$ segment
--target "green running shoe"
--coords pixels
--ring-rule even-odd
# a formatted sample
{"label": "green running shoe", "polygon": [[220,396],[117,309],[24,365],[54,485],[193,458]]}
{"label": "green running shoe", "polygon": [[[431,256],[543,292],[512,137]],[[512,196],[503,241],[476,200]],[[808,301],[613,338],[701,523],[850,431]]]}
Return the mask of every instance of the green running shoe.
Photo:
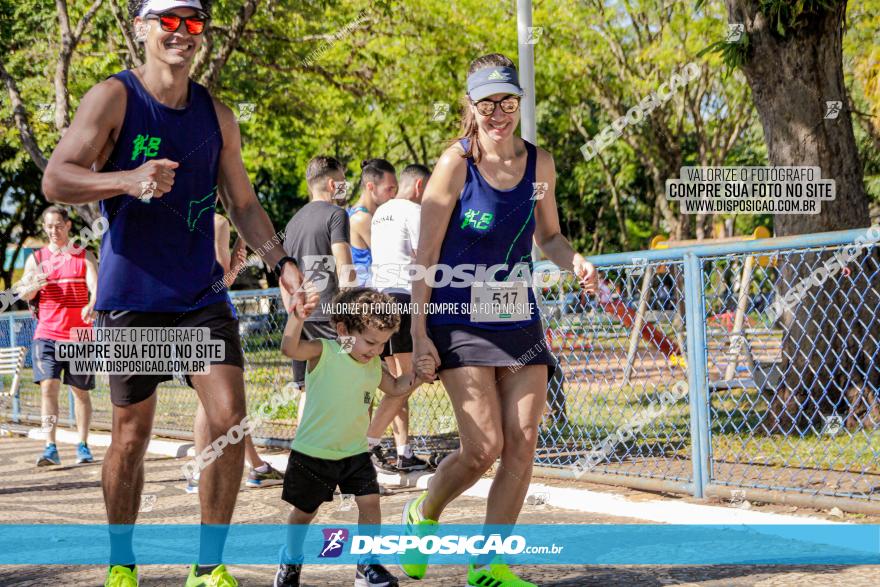
{"label": "green running shoe", "polygon": [[198,565],[192,564],[190,572],[184,587],[238,587],[238,582],[228,571],[226,567],[222,564],[216,567],[212,573],[208,575],[197,575]]}
{"label": "green running shoe", "polygon": [[[427,496],[427,490],[419,496],[409,501],[404,508],[402,520],[407,535],[415,535],[421,537],[436,533],[438,522],[424,517],[421,512],[421,504]],[[418,548],[408,550],[399,556],[399,565],[404,574],[413,579],[421,580],[425,576],[428,564],[428,555],[421,553]]]}
{"label": "green running shoe", "polygon": [[468,586],[489,587],[537,587],[536,584],[523,580],[510,570],[507,564],[504,564],[498,556],[493,561],[488,567],[476,568],[472,562],[469,566],[468,575]]}
{"label": "green running shoe", "polygon": [[103,587],[138,587],[137,566],[132,570],[125,566],[116,565],[109,568],[107,577]]}

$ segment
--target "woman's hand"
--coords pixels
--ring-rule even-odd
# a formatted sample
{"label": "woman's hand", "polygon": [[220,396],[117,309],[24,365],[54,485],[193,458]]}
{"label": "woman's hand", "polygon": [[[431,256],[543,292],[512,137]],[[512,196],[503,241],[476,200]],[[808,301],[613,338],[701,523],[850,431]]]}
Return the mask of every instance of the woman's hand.
{"label": "woman's hand", "polygon": [[414,375],[419,381],[419,383],[430,383],[434,381],[436,370],[436,364],[431,354],[425,354],[418,357],[414,371]]}
{"label": "woman's hand", "polygon": [[[433,381],[436,369],[440,364],[439,355],[435,346],[430,338],[427,334],[413,336],[413,357],[417,376],[426,381]],[[429,373],[425,371],[429,365],[432,367]]]}
{"label": "woman's hand", "polygon": [[581,286],[583,290],[591,294],[595,294],[598,289],[598,273],[594,265],[586,260],[580,254],[576,254],[573,261],[573,269],[574,273],[578,278]]}

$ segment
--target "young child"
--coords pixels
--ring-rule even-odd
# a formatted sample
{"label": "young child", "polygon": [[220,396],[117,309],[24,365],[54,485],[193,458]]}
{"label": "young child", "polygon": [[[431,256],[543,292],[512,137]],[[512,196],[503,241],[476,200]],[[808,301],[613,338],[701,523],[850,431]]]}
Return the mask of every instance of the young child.
{"label": "young child", "polygon": [[[376,387],[392,396],[407,396],[426,380],[410,372],[394,378],[384,369],[380,356],[385,344],[399,326],[400,317],[394,310],[396,302],[389,296],[367,288],[353,288],[342,291],[334,300],[331,318],[340,339],[301,340],[302,324],[318,303],[319,295],[307,287],[306,300],[300,312],[291,311],[283,336],[282,353],[296,360],[307,361],[306,386],[308,393],[302,418],[293,443],[284,481],[282,499],[294,506],[287,521],[291,526],[274,583],[275,587],[299,587],[303,556],[304,527],[314,519],[321,502],[332,501],[336,486],[345,494],[353,494],[357,505],[359,525],[378,526],[381,522],[377,475],[368,451],[367,434],[369,423],[368,410]],[[387,586],[396,587],[399,581],[382,566],[366,557],[357,564],[355,587]],[[416,372],[432,376],[436,367],[431,357],[425,357],[419,364]]]}

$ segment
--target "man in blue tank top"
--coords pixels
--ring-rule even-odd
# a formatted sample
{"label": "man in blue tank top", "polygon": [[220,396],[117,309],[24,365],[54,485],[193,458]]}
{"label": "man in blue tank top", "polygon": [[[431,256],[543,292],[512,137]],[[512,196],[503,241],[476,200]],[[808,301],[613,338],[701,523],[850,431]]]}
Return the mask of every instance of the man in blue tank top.
{"label": "man in blue tank top", "polygon": [[371,224],[373,215],[378,207],[396,196],[398,185],[395,168],[386,160],[377,158],[363,161],[361,165],[362,170],[361,181],[361,195],[355,204],[349,209],[352,261],[357,273],[357,285],[362,286],[369,285],[372,261],[371,250]]}
{"label": "man in blue tank top", "polygon": [[[212,438],[230,440],[215,461],[201,473],[200,492],[202,529],[198,564],[192,566],[185,586],[238,585],[220,560],[242,475],[243,455],[240,430],[247,429],[242,354],[237,322],[229,310],[222,269],[214,256],[214,208],[218,192],[229,217],[252,250],[262,251],[262,260],[276,271],[281,287],[293,295],[293,304],[302,307],[301,276],[293,259],[284,256],[280,240],[255,195],[242,162],[240,133],[234,113],[188,77],[193,60],[202,43],[209,7],[198,0],[145,0],[128,4],[137,38],[144,46],[146,64],[117,74],[94,87],[83,98],[72,124],[55,149],[44,174],[43,191],[49,201],[79,205],[98,201],[110,228],[103,238],[98,280],[98,325],[104,327],[208,327],[211,340],[221,340],[225,353],[206,373],[187,376],[205,408]],[[112,441],[104,459],[102,484],[111,532],[110,567],[105,585],[112,587],[135,587],[138,583],[131,529],[137,517],[144,480],[143,459],[151,433],[158,383],[172,379],[170,374],[142,372],[110,375],[113,420]],[[238,441],[230,432],[238,428]]]}

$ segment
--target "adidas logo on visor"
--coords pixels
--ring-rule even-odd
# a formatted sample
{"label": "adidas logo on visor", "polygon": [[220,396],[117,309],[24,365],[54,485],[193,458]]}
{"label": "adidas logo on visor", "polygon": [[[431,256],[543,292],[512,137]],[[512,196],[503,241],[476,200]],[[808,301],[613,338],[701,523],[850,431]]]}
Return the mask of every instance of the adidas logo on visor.
{"label": "adidas logo on visor", "polygon": [[499,70],[495,70],[488,76],[487,80],[499,80],[508,81],[508,75],[503,73]]}

